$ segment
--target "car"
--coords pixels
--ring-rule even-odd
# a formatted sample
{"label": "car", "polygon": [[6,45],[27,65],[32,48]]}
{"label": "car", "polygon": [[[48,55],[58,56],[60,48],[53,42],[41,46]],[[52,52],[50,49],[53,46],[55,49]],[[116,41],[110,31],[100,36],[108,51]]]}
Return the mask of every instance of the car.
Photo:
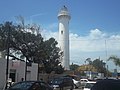
{"label": "car", "polygon": [[86,82],[86,83],[83,90],[90,90],[96,82],[94,81],[90,81]]}
{"label": "car", "polygon": [[72,79],[74,84],[74,88],[79,88],[81,84],[80,81],[73,79]]}
{"label": "car", "polygon": [[120,90],[120,80],[110,79],[103,79],[105,80],[101,80],[95,83],[94,86],[90,89],[93,90]]}
{"label": "car", "polygon": [[42,81],[22,81],[17,83],[16,83],[11,86],[7,89],[5,90],[53,90],[53,88],[48,84]]}
{"label": "car", "polygon": [[81,86],[84,87],[87,82],[89,82],[89,80],[87,79],[80,79]]}
{"label": "car", "polygon": [[74,85],[74,87],[75,89],[80,87],[81,83],[80,82],[80,77],[76,75],[65,75],[68,77],[72,78]]}
{"label": "car", "polygon": [[59,77],[53,78],[50,82],[49,80],[49,84],[53,87],[54,90],[67,90],[68,89],[73,90],[74,88],[74,84],[72,78],[68,77],[65,77],[61,76],[63,77]]}

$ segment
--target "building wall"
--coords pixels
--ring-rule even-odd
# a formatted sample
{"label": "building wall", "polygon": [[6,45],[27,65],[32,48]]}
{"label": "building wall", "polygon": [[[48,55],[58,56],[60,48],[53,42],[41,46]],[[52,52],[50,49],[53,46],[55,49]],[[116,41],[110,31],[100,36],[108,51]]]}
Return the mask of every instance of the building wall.
{"label": "building wall", "polygon": [[[38,72],[38,65],[34,63],[33,62],[31,67],[28,67],[28,71],[30,71],[30,80],[37,80]],[[29,79],[28,78],[28,80],[29,80]]]}
{"label": "building wall", "polygon": [[69,13],[67,9],[67,7],[63,6],[65,7],[61,8],[60,12],[58,13],[59,27],[59,42],[60,48],[63,53],[63,57],[61,59],[61,63],[65,70],[70,70],[69,65],[70,64],[69,59],[69,23],[70,17]]}
{"label": "building wall", "polygon": [[0,90],[4,89],[2,88],[5,87],[5,83],[6,81],[5,79],[6,75],[5,77],[6,73],[6,60],[2,58],[0,58]]}
{"label": "building wall", "polygon": [[[21,61],[14,61],[14,62],[11,60],[9,60],[9,69],[8,74],[9,72],[9,77],[12,76],[12,77],[15,76],[15,82],[17,82],[21,81],[21,79],[25,77],[25,67],[26,63]],[[2,89],[5,85],[6,81],[5,77],[6,79],[6,61],[7,63],[6,59],[0,58],[0,90],[2,90]],[[31,72],[27,74],[30,74],[26,76],[31,76],[26,78],[28,79],[25,80],[37,80],[38,66],[38,64],[32,63],[32,65],[27,67],[27,72]]]}
{"label": "building wall", "polygon": [[[9,71],[13,71],[13,70],[17,72],[14,73],[16,74],[15,77],[15,82],[18,82],[22,80],[20,79],[25,77],[25,62],[17,61],[10,61],[9,64]],[[8,72],[10,73],[12,72]]]}

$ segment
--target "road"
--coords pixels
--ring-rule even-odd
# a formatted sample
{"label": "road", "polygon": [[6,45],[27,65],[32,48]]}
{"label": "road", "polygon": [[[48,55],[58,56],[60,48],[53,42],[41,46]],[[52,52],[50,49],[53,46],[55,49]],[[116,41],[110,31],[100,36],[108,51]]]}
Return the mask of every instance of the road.
{"label": "road", "polygon": [[76,90],[84,90],[80,88],[76,88],[78,89],[73,89]]}
{"label": "road", "polygon": [[76,90],[84,90],[82,89],[73,89]]}

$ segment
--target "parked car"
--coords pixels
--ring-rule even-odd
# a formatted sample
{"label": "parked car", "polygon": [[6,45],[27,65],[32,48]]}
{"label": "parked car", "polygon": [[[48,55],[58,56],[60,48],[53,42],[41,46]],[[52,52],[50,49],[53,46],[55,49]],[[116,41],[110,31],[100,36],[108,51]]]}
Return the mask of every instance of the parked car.
{"label": "parked car", "polygon": [[94,81],[90,81],[86,82],[86,83],[83,90],[90,90],[96,82]]}
{"label": "parked car", "polygon": [[42,81],[21,81],[23,82],[19,82],[14,84],[7,89],[8,90],[53,90],[53,88],[48,84]]}
{"label": "parked car", "polygon": [[94,84],[94,86],[90,89],[93,90],[120,90],[120,80],[110,79],[103,79],[105,80],[101,80]]}
{"label": "parked car", "polygon": [[81,86],[84,87],[87,82],[89,82],[89,80],[87,79],[80,79]]}
{"label": "parked car", "polygon": [[66,75],[66,77],[68,77],[72,78],[74,84],[74,88],[79,88],[81,84],[80,81],[80,77],[76,75]]}
{"label": "parked car", "polygon": [[72,79],[74,84],[74,88],[79,88],[81,84],[80,81],[78,81],[74,79]]}
{"label": "parked car", "polygon": [[74,84],[72,78],[68,77],[56,77],[58,78],[53,78],[49,83],[53,88],[54,90],[58,89],[56,90],[67,90],[68,89],[73,90],[74,86]]}

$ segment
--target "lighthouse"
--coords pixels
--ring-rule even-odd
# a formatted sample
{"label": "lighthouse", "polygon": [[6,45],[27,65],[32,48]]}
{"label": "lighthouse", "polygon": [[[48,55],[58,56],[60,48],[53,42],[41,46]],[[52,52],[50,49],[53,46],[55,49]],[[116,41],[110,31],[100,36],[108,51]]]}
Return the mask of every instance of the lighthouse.
{"label": "lighthouse", "polygon": [[69,70],[70,69],[69,66],[70,61],[69,58],[69,22],[71,18],[71,17],[66,6],[63,6],[60,10],[58,14],[59,26],[59,42],[60,48],[63,53],[63,55],[61,59],[61,63],[65,70]]}

